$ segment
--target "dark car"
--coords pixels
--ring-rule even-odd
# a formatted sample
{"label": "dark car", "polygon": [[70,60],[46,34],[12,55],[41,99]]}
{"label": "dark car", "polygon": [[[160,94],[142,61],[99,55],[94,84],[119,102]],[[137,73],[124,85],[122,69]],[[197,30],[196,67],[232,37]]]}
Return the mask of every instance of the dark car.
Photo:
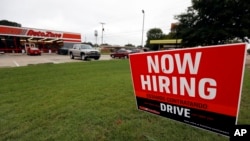
{"label": "dark car", "polygon": [[132,48],[131,53],[139,53],[143,51],[139,49],[138,49],[133,49]]}
{"label": "dark car", "polygon": [[67,47],[62,47],[58,49],[58,54],[63,55],[68,55],[68,52],[69,48]]}
{"label": "dark car", "polygon": [[132,52],[129,50],[121,49],[119,50],[118,50],[110,54],[111,57],[114,58],[128,58],[130,53]]}

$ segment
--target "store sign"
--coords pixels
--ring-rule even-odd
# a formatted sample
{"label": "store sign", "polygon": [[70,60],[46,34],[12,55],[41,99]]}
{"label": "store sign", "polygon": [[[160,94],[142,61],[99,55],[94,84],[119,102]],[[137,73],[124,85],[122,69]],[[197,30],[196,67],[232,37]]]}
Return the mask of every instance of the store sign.
{"label": "store sign", "polygon": [[154,52],[133,54],[129,55],[130,61],[131,75],[132,75],[134,90],[137,103],[138,109],[178,121],[197,127],[221,134],[229,136],[229,131],[237,122],[237,117],[239,109],[240,97],[243,80],[244,69],[246,54],[246,44],[229,44],[229,45],[195,48],[176,50]]}
{"label": "store sign", "polygon": [[63,36],[61,35],[63,34],[54,32],[48,31],[40,31],[32,30],[28,30],[27,35],[28,36],[44,37],[61,38]]}

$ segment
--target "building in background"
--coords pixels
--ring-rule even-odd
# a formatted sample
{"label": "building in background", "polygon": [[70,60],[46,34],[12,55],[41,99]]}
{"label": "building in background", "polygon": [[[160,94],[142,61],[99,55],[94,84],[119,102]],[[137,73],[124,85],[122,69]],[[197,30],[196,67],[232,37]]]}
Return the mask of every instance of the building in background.
{"label": "building in background", "polygon": [[150,40],[149,44],[150,43],[152,45],[156,45],[158,46],[158,50],[162,49],[166,50],[171,49],[181,48],[182,47],[181,45],[182,39],[178,37],[178,28],[177,28],[179,24],[178,22],[174,23],[171,23],[170,32],[169,34],[172,34],[173,37],[170,39],[166,39]]}
{"label": "building in background", "polygon": [[162,49],[166,50],[171,49],[181,48],[181,43],[182,39],[162,39],[160,40],[150,40],[150,44],[154,45],[158,45],[158,48],[159,50]]}
{"label": "building in background", "polygon": [[38,49],[39,48],[43,53],[53,52],[51,53],[57,53],[58,49],[62,47],[70,48],[75,43],[81,43],[81,34],[79,33],[57,31],[42,29],[29,28],[19,27],[8,26],[0,25],[0,52],[9,53],[21,53],[24,48],[24,44],[27,43],[34,43]]}

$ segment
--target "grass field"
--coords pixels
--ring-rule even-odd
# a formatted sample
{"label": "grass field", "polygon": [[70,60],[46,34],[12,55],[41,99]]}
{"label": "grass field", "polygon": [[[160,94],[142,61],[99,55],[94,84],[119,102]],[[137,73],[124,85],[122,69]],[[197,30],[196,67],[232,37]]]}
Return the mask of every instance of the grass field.
{"label": "grass field", "polygon": [[[160,117],[137,110],[133,90],[130,73],[128,60],[124,60],[101,61],[94,61],[60,64],[44,64],[13,68],[0,68],[0,141],[67,141],[71,140],[78,141],[184,141],[225,141],[230,140],[226,137],[192,127],[175,121]],[[246,69],[243,91],[242,100],[238,123],[241,124],[250,124],[250,70]]]}

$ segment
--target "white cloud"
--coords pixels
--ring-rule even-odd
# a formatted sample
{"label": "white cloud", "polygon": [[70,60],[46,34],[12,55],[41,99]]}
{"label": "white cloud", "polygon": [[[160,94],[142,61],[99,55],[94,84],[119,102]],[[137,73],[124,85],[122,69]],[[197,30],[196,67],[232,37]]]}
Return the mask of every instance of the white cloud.
{"label": "white cloud", "polygon": [[145,9],[145,20],[144,41],[146,41],[146,32],[151,28],[157,27],[162,29],[164,33],[169,33],[170,24],[175,21],[173,16],[183,13],[191,4],[191,0],[177,0],[173,1],[167,0],[147,1],[143,0],[105,0],[107,1],[99,0],[92,0],[90,1],[82,0],[23,0],[1,0],[0,11],[0,20],[4,19],[20,23],[25,27],[74,32],[81,33],[83,42],[85,40],[95,43],[94,31],[98,30],[98,43],[101,43],[101,26],[100,22],[104,22],[104,42],[111,44],[116,44],[123,45],[129,43],[136,45],[141,45],[142,25],[143,18],[142,9]]}

